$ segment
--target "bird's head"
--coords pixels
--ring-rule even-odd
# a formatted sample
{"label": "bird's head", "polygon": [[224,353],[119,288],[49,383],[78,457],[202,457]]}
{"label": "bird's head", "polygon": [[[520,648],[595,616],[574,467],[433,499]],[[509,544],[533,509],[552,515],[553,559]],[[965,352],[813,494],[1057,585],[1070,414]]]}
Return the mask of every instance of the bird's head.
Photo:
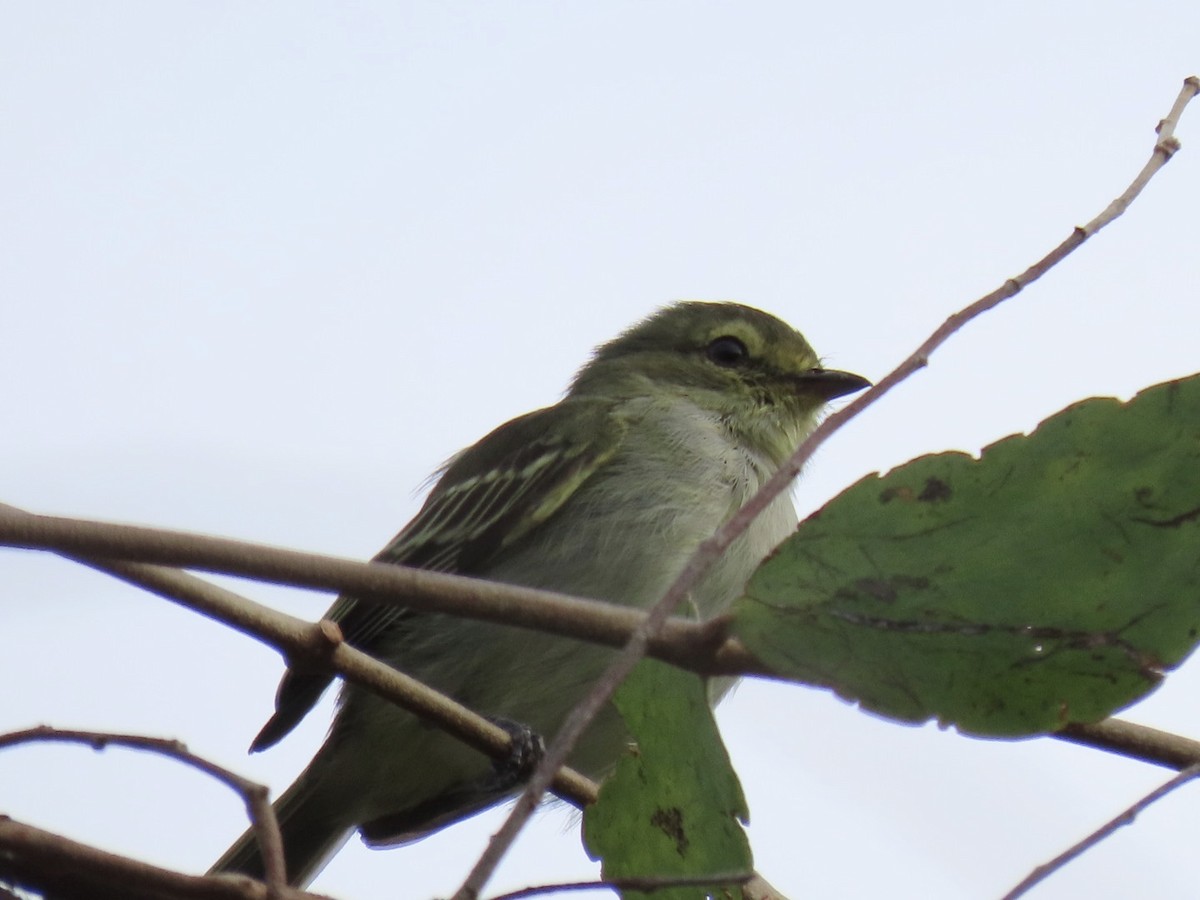
{"label": "bird's head", "polygon": [[738,437],[780,465],[815,425],[820,413],[830,400],[865,388],[871,383],[856,374],[823,368],[816,353],[801,334],[782,320],[756,309],[736,303],[688,301],[667,306],[598,348],[590,362],[576,376],[569,394],[620,397],[675,395],[714,415]]}

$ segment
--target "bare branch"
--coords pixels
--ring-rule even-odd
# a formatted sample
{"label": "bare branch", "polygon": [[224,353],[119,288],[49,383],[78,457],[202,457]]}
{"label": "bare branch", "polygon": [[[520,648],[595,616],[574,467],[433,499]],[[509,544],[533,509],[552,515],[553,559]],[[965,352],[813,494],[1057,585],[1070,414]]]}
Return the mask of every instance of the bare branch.
{"label": "bare branch", "polygon": [[1200,765],[1194,765],[1184,770],[1079,842],[1052,860],[1038,867],[1002,898],[1002,900],[1013,900],[1025,894],[1036,885],[1109,836],[1121,827],[1132,824],[1138,815],[1155,802],[1200,775]]}
{"label": "bare branch", "polygon": [[[929,356],[964,325],[1022,290],[1080,246],[1086,239],[1117,217],[1141,190],[1147,180],[1172,156],[1179,143],[1161,138],[1156,142],[1150,165],[1118,199],[1119,207],[1112,205],[1084,229],[1078,227],[1057,248],[1016,277],[948,318],[916,351],[880,381],[843,408],[828,416],[801,444],[788,462],[724,525],[700,545],[681,572],[586,698],[572,711],[501,829],[495,834],[453,900],[475,900],[507,850],[532,815],[551,778],[594,717],[645,654],[651,638],[732,543],[788,487],[818,448],[837,430],[917,370],[927,365]],[[1172,128],[1197,88],[1197,82],[1189,77],[1168,118],[1161,121],[1157,129]]]}
{"label": "bare branch", "polygon": [[[324,620],[315,624],[281,613],[177,569],[138,563],[80,558],[80,562],[110,574],[228,624],[284,652],[289,659],[303,659],[309,664],[323,666],[437,725],[465,743],[494,758],[507,759],[511,754],[511,737],[503,729],[454,700],[344,642],[336,623]],[[554,790],[560,797],[580,807],[594,801],[597,789],[594,782],[565,765],[553,780]]]}
{"label": "bare branch", "polygon": [[[380,604],[454,615],[528,628],[621,648],[645,616],[644,611],[552,592],[378,562],[363,562],[184,532],[34,514],[0,503],[0,545],[52,551],[137,583],[116,571],[110,560],[120,559],[254,578],[273,583],[345,593]],[[655,646],[665,660],[673,662],[684,656],[711,657],[721,668],[704,674],[726,674],[747,669],[752,658],[730,645],[717,661],[714,649],[723,639],[713,625],[673,619]],[[236,610],[197,596],[183,603],[257,638],[261,620],[279,615],[263,606]],[[172,600],[170,587],[149,589]]]}
{"label": "bare branch", "polygon": [[722,875],[664,877],[635,877],[606,880],[567,882],[533,886],[496,896],[491,900],[523,900],[523,898],[560,893],[591,891],[635,891],[647,893],[673,888],[686,887],[709,887],[717,885],[744,885],[758,877],[753,873],[740,872]]}
{"label": "bare branch", "polygon": [[495,896],[490,900],[523,900],[523,898],[562,893],[595,892],[604,891],[608,893],[617,894],[622,887],[614,881],[596,880],[565,882],[532,886]]}
{"label": "bare branch", "polygon": [[1108,719],[1094,724],[1069,724],[1053,736],[1062,740],[1092,747],[1169,768],[1180,770],[1200,764],[1200,742],[1159,730],[1118,719]]}
{"label": "bare branch", "polygon": [[1098,216],[1080,229],[1084,233],[1080,242],[1098,231],[1122,214],[1155,174],[1168,162],[1181,145],[1174,135],[1174,130],[1188,103],[1200,90],[1200,77],[1190,76],[1184,80],[1180,93],[1167,116],[1159,122],[1156,131],[1159,137],[1148,161],[1127,189]]}
{"label": "bare branch", "polygon": [[[225,574],[252,575],[251,570],[272,569],[279,583],[372,595],[374,602],[449,613],[524,627],[611,646],[623,646],[647,615],[642,611],[542,591],[376,563],[364,563],[197,535],[82,520],[37,516],[0,503],[0,543],[61,551],[81,545],[141,557],[168,554]],[[414,680],[387,675],[374,660],[347,647],[339,651],[334,623],[315,624],[290,616],[183,572],[161,566],[67,556],[224,623],[280,651],[288,660],[327,668],[434,722],[492,757],[507,758],[509,737],[493,724]],[[702,675],[751,675],[778,677],[735,638],[726,637],[727,623],[722,618],[703,623],[671,618],[649,644],[649,655]],[[1055,737],[1178,769],[1200,761],[1200,743],[1132,723],[1110,720],[1094,725],[1070,725]],[[594,796],[595,785],[566,767],[553,790],[578,806]]]}
{"label": "bare branch", "polygon": [[0,817],[0,877],[60,900],[327,900],[331,898],[280,885],[270,886],[261,881],[240,875],[196,876],[186,875],[106,852],[5,817]]}
{"label": "bare branch", "polygon": [[61,729],[45,726],[0,735],[0,749],[30,742],[50,742],[83,743],[98,751],[111,745],[158,754],[175,759],[220,781],[240,795],[245,803],[250,820],[263,854],[267,883],[276,887],[287,885],[281,833],[274,811],[268,799],[269,791],[264,785],[258,784],[189,751],[183,743],[177,740],[148,737],[140,735]]}
{"label": "bare branch", "polygon": [[786,896],[764,879],[761,875],[756,872],[753,877],[742,886],[742,900],[787,900]]}
{"label": "bare branch", "polygon": [[[451,612],[464,605],[473,617],[539,628],[552,633],[613,645],[625,643],[645,613],[546,592],[370,563],[362,563],[183,533],[34,515],[0,504],[0,536],[16,544],[56,549],[83,544],[140,556],[158,552],[204,561],[211,569],[232,574],[251,574],[246,570],[272,568],[278,581],[299,586],[326,586],[331,590],[366,592],[369,584],[376,585],[375,601]],[[326,667],[419,714],[439,722],[482,752],[505,757],[509,737],[489,722],[411,679],[385,677],[372,681],[376,665],[347,648],[339,652],[324,629],[178,571],[157,566],[82,558],[81,562],[210,616],[280,650],[289,659]],[[651,644],[651,655],[701,674],[773,675],[737,639],[724,638],[723,622],[696,623],[674,618]],[[1200,743],[1139,725],[1112,720],[1098,725],[1071,725],[1056,737],[1179,769],[1200,760]],[[554,790],[578,806],[594,795],[594,785],[567,769]],[[403,585],[386,594],[376,580],[385,581],[398,568]],[[465,584],[469,603],[439,604]],[[313,578],[315,570],[327,566],[332,570]],[[408,575],[418,576],[413,585],[403,582]],[[37,534],[25,526],[37,523]]]}

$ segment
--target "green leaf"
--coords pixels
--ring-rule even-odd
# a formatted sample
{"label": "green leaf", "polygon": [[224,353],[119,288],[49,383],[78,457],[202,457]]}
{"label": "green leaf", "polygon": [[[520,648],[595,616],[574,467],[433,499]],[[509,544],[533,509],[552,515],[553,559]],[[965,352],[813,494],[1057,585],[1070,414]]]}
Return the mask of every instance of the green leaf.
{"label": "green leaf", "polygon": [[[746,803],[713,719],[706,683],[697,676],[652,660],[644,660],[613,698],[636,745],[620,760],[615,772],[603,783],[598,801],[584,812],[584,840],[590,855],[603,860],[603,878],[700,876],[748,873],[753,869],[749,845],[740,823],[747,819]],[[736,887],[706,889],[688,886],[657,890],[652,893],[625,892],[625,897],[652,897],[656,900],[692,900],[709,896],[740,896]]]}
{"label": "green leaf", "polygon": [[912,722],[935,718],[972,734],[1015,736],[1053,731],[1070,722],[1094,722],[1145,695],[1192,651],[1200,633],[1200,375],[1146,389],[1126,405],[1110,398],[1083,400],[1042,423],[1034,434],[1011,436],[985,449],[979,460],[958,452],[921,457],[885,475],[864,478],[815,514],[756,573],[735,608],[735,632],[764,662],[789,678],[828,687],[878,713]]}

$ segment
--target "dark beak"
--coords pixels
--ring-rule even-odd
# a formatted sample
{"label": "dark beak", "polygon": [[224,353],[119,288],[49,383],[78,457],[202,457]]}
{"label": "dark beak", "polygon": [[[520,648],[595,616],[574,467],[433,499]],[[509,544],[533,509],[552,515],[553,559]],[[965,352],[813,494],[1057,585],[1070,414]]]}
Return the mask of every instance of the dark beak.
{"label": "dark beak", "polygon": [[801,389],[828,401],[871,387],[871,382],[859,375],[844,371],[815,368],[796,376]]}

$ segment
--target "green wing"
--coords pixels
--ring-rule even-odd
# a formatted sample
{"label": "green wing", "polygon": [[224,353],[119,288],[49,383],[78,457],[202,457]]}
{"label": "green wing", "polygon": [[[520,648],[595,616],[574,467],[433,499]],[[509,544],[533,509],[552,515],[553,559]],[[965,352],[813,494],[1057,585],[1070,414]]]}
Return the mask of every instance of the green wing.
{"label": "green wing", "polygon": [[[504,424],[451,461],[418,514],[373,560],[431,570],[471,575],[484,571],[496,553],[546,522],[587,479],[610,459],[622,441],[624,426],[613,414],[611,404],[596,400],[568,399],[555,406],[530,413]],[[276,711],[251,744],[251,752],[268,748],[292,730],[314,705],[334,677],[328,672],[290,669],[283,676],[276,695]],[[370,653],[383,636],[408,626],[421,613],[340,596],[325,616],[339,624],[348,643]]]}

